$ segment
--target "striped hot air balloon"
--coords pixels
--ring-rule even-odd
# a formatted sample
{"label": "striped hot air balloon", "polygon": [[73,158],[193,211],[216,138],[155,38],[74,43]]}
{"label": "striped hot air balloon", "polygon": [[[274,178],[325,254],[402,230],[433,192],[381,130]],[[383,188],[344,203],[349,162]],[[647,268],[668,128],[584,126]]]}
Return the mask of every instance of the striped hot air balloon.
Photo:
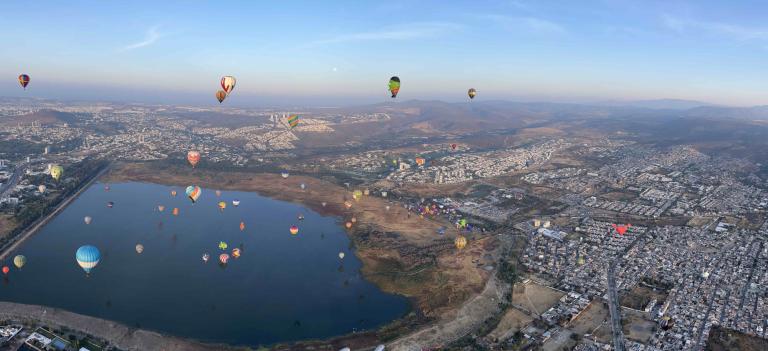
{"label": "striped hot air balloon", "polygon": [[221,80],[221,86],[223,90],[226,94],[230,94],[233,90],[236,84],[236,79],[232,76],[223,76]]}
{"label": "striped hot air balloon", "polygon": [[294,225],[290,227],[289,230],[292,235],[294,235],[298,234],[299,230],[300,229],[296,226]]}
{"label": "striped hot air balloon", "polygon": [[228,261],[230,257],[228,254],[224,253],[221,253],[219,257],[219,261],[223,264],[227,264]]}
{"label": "striped hot air balloon", "polygon": [[287,120],[290,129],[292,129],[298,126],[299,122],[299,116],[295,114],[294,115],[290,115]]}
{"label": "striped hot air balloon", "polygon": [[86,245],[79,248],[76,253],[76,260],[79,265],[86,273],[90,273],[93,268],[97,266],[101,258],[99,250],[94,246],[90,245]]}

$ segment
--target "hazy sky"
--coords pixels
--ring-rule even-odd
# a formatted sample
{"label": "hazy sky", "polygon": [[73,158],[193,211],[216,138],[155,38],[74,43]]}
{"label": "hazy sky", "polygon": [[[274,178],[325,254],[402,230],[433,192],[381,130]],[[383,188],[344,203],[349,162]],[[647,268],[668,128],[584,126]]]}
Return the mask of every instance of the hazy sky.
{"label": "hazy sky", "polygon": [[[763,1],[624,1],[620,0],[500,1],[335,0],[331,1],[142,1],[0,1],[0,78],[0,95],[75,99],[217,104],[214,97],[221,75],[235,75],[239,83],[227,103],[234,105],[336,105],[387,101],[388,77],[396,74],[402,78],[401,99],[465,100],[468,87],[476,87],[479,99],[501,99],[535,101],[576,101],[675,98],[739,105],[768,104],[768,4]],[[23,72],[33,77],[27,92],[21,90],[15,78]]]}

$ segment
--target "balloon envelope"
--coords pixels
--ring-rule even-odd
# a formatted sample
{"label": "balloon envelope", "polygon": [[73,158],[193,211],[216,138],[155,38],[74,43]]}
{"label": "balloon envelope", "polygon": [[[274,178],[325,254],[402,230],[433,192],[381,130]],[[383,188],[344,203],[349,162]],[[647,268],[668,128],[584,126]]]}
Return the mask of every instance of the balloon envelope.
{"label": "balloon envelope", "polygon": [[455,245],[457,248],[458,249],[463,249],[467,244],[467,239],[463,236],[458,236],[455,240]]}
{"label": "balloon envelope", "polygon": [[469,95],[470,99],[474,99],[475,95],[476,97],[477,92],[475,88],[470,88],[468,91],[468,97]]}
{"label": "balloon envelope", "polygon": [[222,264],[226,264],[228,261],[230,257],[228,254],[224,253],[219,255],[219,260]]}
{"label": "balloon envelope", "polygon": [[144,246],[141,244],[137,244],[135,248],[136,252],[139,254],[141,254],[144,250]]}
{"label": "balloon envelope", "polygon": [[198,186],[188,186],[185,192],[188,197],[193,203],[196,202],[201,194],[201,188]]}
{"label": "balloon envelope", "polygon": [[19,84],[25,89],[29,83],[30,81],[30,76],[26,74],[20,74],[18,78]]}
{"label": "balloon envelope", "polygon": [[340,252],[338,256],[339,256],[340,259],[343,259],[345,257],[345,253],[344,252]]}
{"label": "balloon envelope", "polygon": [[84,217],[84,221],[86,224],[90,224],[92,221],[92,217],[88,216],[86,216]]}
{"label": "balloon envelope", "polygon": [[48,188],[44,185],[40,185],[38,186],[38,190],[40,193],[44,193],[47,189]]}
{"label": "balloon envelope", "polygon": [[190,164],[194,167],[199,163],[201,157],[199,152],[197,151],[189,151],[187,155],[187,159]]}
{"label": "balloon envelope", "polygon": [[299,231],[299,229],[298,227],[294,225],[289,228],[289,230],[292,235],[296,235]]}
{"label": "balloon envelope", "polygon": [[227,94],[225,91],[221,90],[219,90],[215,95],[219,103],[221,103],[226,99],[227,95]]}
{"label": "balloon envelope", "polygon": [[231,93],[234,88],[236,84],[236,79],[232,76],[223,76],[221,80],[221,84],[220,84],[224,92],[227,94]]}
{"label": "balloon envelope", "polygon": [[101,258],[99,250],[94,246],[90,245],[86,245],[79,248],[76,253],[76,260],[79,265],[86,273],[90,273],[93,268],[97,266]]}
{"label": "balloon envelope", "polygon": [[59,180],[63,173],[63,167],[62,167],[59,165],[55,165],[51,167],[50,172],[51,177],[56,180]]}
{"label": "balloon envelope", "polygon": [[25,256],[21,255],[16,255],[18,256],[15,256],[13,261],[15,266],[20,269],[21,268],[26,264],[27,260]]}
{"label": "balloon envelope", "polygon": [[390,78],[389,85],[389,89],[392,98],[396,98],[397,95],[400,89],[400,78],[396,76],[394,76]]}
{"label": "balloon envelope", "polygon": [[2,268],[2,272],[5,276],[6,275],[9,273],[10,269],[8,266],[3,266]]}

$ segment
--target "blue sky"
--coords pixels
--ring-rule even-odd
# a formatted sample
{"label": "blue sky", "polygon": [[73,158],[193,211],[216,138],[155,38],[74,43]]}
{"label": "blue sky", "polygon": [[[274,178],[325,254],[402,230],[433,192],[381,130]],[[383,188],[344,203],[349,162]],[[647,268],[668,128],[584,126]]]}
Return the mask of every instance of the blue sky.
{"label": "blue sky", "polygon": [[[96,1],[0,1],[0,69],[0,95],[68,99],[213,104],[220,76],[228,74],[238,77],[238,85],[227,103],[234,105],[328,105],[373,103],[387,100],[386,83],[394,73],[402,78],[401,99],[463,100],[469,86],[478,89],[478,98],[523,101],[563,101],[578,102],[667,98],[692,99],[731,105],[768,104],[768,4],[758,1],[522,1],[398,1],[339,0],[335,1]],[[28,92],[21,91],[15,78],[23,72],[33,77]]]}

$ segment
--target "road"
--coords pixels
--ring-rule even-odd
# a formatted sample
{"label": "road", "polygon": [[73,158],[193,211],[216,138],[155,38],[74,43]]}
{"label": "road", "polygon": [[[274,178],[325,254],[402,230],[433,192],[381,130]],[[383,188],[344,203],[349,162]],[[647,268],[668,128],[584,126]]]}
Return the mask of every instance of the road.
{"label": "road", "polygon": [[607,274],[608,282],[608,287],[609,309],[611,320],[612,337],[615,351],[625,351],[624,338],[622,328],[618,295],[617,292],[615,277],[615,271],[616,261],[612,261],[609,265]]}
{"label": "road", "polygon": [[0,187],[0,199],[5,198],[13,189],[21,178],[21,175],[26,171],[27,163],[22,163],[17,166],[12,175],[10,179]]}

